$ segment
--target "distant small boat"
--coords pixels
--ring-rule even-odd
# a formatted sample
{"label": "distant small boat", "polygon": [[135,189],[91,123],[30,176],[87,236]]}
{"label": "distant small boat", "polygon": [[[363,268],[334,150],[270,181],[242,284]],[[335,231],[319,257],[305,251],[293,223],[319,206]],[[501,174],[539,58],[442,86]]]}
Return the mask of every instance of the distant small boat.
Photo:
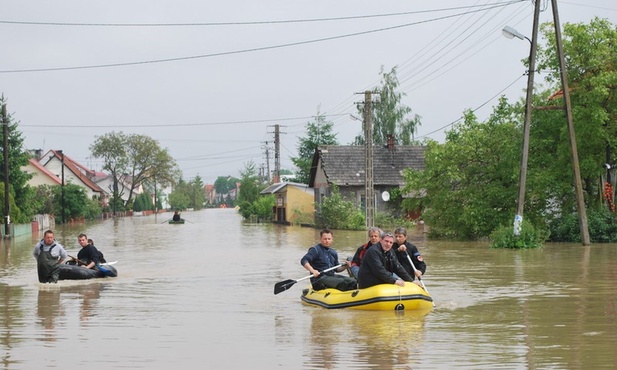
{"label": "distant small boat", "polygon": [[186,220],[182,219],[178,221],[171,220],[170,219],[168,223],[171,224],[183,224],[186,222],[184,221]]}

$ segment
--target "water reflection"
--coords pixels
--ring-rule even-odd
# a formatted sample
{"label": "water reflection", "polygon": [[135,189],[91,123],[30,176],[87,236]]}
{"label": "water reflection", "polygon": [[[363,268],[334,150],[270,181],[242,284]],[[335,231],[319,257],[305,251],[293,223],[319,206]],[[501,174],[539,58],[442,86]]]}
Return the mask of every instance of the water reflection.
{"label": "water reflection", "polygon": [[[57,327],[66,324],[65,318],[67,310],[67,305],[74,305],[77,299],[79,303],[79,312],[78,319],[80,327],[87,326],[94,313],[103,288],[103,284],[96,282],[89,282],[85,283],[81,282],[66,282],[70,285],[48,284],[41,284],[39,287],[37,301],[37,314],[38,318],[37,322],[43,329],[43,336],[38,340],[47,341],[57,341]],[[68,318],[69,322],[73,318]]]}
{"label": "water reflection", "polygon": [[362,367],[381,369],[410,369],[423,344],[425,335],[425,316],[432,310],[420,311],[372,311],[330,310],[319,308],[309,309],[311,320],[308,352],[304,356],[311,361],[304,362],[304,368],[325,369],[345,368],[351,364],[363,364]]}

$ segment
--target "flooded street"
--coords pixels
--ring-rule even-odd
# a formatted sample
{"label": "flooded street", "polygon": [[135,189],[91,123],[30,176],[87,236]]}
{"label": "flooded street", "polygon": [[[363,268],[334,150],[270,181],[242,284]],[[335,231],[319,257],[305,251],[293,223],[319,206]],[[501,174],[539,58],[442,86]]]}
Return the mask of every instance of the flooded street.
{"label": "flooded street", "polygon": [[[425,240],[420,232],[409,237],[424,255],[428,268],[424,281],[437,306],[426,315],[411,312],[373,312],[326,309],[302,305],[299,297],[307,281],[300,282],[281,294],[273,295],[274,283],[287,279],[299,279],[307,274],[298,261],[318,239],[318,230],[267,224],[245,224],[234,209],[212,209],[182,214],[188,222],[182,225],[167,225],[170,214],[109,220],[56,230],[56,237],[72,256],[78,253],[77,234],[85,231],[109,261],[117,261],[118,277],[85,281],[63,281],[49,285],[38,284],[32,248],[42,235],[22,237],[3,242],[0,257],[0,352],[2,369],[74,369],[82,366],[91,369],[382,369],[580,369],[617,368],[617,244],[597,244],[587,248],[576,244],[551,244],[540,250],[492,250],[485,244]],[[342,259],[350,255],[367,239],[365,232],[334,231],[334,246]]]}

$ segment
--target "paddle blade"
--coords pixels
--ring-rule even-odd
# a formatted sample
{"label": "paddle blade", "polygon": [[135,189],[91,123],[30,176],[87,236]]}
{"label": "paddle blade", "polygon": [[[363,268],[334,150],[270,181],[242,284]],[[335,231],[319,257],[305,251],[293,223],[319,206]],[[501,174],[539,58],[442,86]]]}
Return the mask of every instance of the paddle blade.
{"label": "paddle blade", "polygon": [[292,287],[297,281],[292,279],[289,279],[276,283],[274,287],[274,293],[275,295],[280,293]]}

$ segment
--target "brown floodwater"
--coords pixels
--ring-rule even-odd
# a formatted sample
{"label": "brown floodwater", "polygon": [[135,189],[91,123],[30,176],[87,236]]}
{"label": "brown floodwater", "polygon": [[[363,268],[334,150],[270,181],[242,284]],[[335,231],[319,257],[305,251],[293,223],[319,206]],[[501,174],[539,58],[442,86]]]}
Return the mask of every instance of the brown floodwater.
{"label": "brown floodwater", "polygon": [[[298,260],[318,239],[317,229],[244,223],[234,209],[211,209],[184,213],[185,225],[167,225],[170,214],[103,221],[56,229],[56,237],[72,255],[78,252],[77,235],[85,231],[110,261],[117,260],[118,277],[85,281],[62,281],[57,284],[38,284],[35,263],[30,251],[41,235],[14,238],[0,244],[0,369],[110,369],[434,369],[585,369],[617,368],[617,244],[595,244],[588,248],[577,244],[550,244],[539,250],[493,250],[483,243],[429,241],[417,229],[411,238],[424,255],[428,268],[424,281],[437,306],[429,313],[334,310],[302,305],[300,295],[306,280],[275,296],[272,288],[277,281],[307,276]],[[343,260],[367,239],[365,232],[334,231],[334,245]]]}

